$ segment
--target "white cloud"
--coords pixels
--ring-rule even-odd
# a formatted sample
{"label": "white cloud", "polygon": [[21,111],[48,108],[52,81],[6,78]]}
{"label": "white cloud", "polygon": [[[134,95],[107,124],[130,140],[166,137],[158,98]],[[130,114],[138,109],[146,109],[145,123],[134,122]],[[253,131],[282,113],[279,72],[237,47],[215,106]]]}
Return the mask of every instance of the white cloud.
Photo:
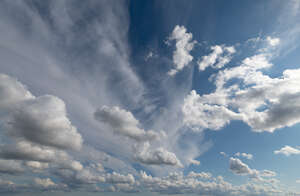
{"label": "white cloud", "polygon": [[203,57],[197,61],[199,71],[204,71],[207,67],[211,67],[215,69],[219,69],[223,67],[228,63],[230,62],[232,58],[232,53],[233,55],[236,51],[234,47],[233,46],[227,47],[220,45],[216,45],[211,47],[212,52],[208,55]]}
{"label": "white cloud", "polygon": [[191,165],[200,165],[201,164],[200,161],[194,159],[190,159],[189,161]]}
{"label": "white cloud", "polygon": [[164,132],[158,133],[151,130],[146,131],[140,128],[139,127],[139,121],[133,116],[131,112],[127,111],[116,106],[113,107],[103,106],[94,113],[95,118],[99,121],[109,125],[111,126],[115,134],[126,136],[139,142],[146,141],[156,140],[163,136],[164,136]]}
{"label": "white cloud", "polygon": [[58,185],[56,184],[49,178],[43,178],[45,179],[39,178],[35,178],[34,181],[36,185],[41,187],[44,188],[56,187]]}
{"label": "white cloud", "polygon": [[[151,175],[147,175],[144,171],[140,173],[141,179],[141,185],[142,185],[152,192],[163,194],[189,194],[191,193],[199,195],[226,195],[230,196],[237,195],[244,195],[249,196],[258,195],[256,196],[263,195],[286,194],[287,192],[283,191],[277,187],[275,188],[272,182],[268,181],[264,181],[264,183],[254,181],[244,184],[237,186],[225,181],[221,175],[215,178],[208,174],[204,173],[197,175],[197,173],[185,176],[181,173],[172,173],[165,177],[152,177]],[[200,178],[204,177],[204,179]]]}
{"label": "white cloud", "polygon": [[[288,126],[288,127],[300,122],[300,104],[299,100],[300,94],[300,89],[299,85],[300,81],[299,69],[289,70],[285,70],[282,77],[276,78],[272,78],[262,73],[260,69],[265,69],[273,66],[268,60],[270,54],[264,53],[245,58],[240,66],[235,67],[218,72],[211,80],[215,79],[216,90],[209,94],[204,94],[200,96],[193,89],[190,94],[186,96],[182,109],[183,115],[183,122],[187,125],[195,130],[209,129],[218,130],[233,120],[240,120],[246,123],[255,131],[259,132],[264,131],[273,132],[274,130]],[[233,82],[235,80],[238,82]]]}
{"label": "white cloud", "polygon": [[250,160],[253,159],[253,155],[252,154],[244,153],[237,152],[236,154],[235,152],[235,156],[239,157],[243,157]]}
{"label": "white cloud", "polygon": [[176,74],[177,72],[181,70],[190,63],[193,59],[193,57],[189,54],[192,49],[193,49],[194,45],[197,42],[193,41],[192,42],[192,37],[193,37],[191,33],[187,33],[186,29],[184,26],[180,26],[176,25],[170,37],[169,38],[170,42],[172,40],[176,40],[176,49],[173,54],[173,62],[175,66],[176,67],[172,69],[167,73],[172,76]]}
{"label": "white cloud", "polygon": [[299,154],[300,154],[300,150],[287,145],[285,146],[279,150],[275,150],[274,153],[275,154],[282,154],[286,156],[294,155]]}
{"label": "white cloud", "polygon": [[279,38],[267,36],[266,40],[270,46],[274,47],[275,46],[279,45],[280,43],[280,39]]}

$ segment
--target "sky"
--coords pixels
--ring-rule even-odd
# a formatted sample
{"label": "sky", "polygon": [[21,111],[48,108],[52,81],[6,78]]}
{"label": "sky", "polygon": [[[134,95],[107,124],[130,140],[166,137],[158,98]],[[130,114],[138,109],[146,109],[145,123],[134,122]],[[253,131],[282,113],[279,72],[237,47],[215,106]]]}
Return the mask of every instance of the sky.
{"label": "sky", "polygon": [[0,7],[0,194],[6,196],[10,195],[21,196],[103,195],[108,196],[143,195],[176,195],[235,196],[300,195],[300,131],[300,0],[274,1],[250,0],[240,1],[192,0],[188,1],[174,0],[133,1],[104,0],[16,1],[2,0]]}

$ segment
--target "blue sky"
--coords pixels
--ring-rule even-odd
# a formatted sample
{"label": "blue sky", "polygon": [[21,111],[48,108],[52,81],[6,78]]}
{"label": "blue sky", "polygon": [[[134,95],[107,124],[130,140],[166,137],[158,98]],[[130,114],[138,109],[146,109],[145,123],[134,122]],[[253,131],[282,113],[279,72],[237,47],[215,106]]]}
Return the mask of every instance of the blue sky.
{"label": "blue sky", "polygon": [[300,195],[300,171],[298,165],[300,158],[300,87],[299,47],[300,39],[300,0],[274,1],[158,1],[32,1],[1,1],[0,10],[0,193],[4,195],[156,195]]}

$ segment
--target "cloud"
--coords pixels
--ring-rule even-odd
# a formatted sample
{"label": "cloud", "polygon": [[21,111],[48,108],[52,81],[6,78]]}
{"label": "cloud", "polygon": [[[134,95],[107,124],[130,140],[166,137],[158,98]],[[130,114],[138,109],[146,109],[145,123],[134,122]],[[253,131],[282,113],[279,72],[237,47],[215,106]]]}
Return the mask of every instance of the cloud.
{"label": "cloud", "polygon": [[229,167],[232,172],[239,175],[249,175],[253,174],[253,170],[249,168],[249,166],[244,163],[240,160],[236,158],[233,158],[231,157],[229,162],[230,166]]}
{"label": "cloud", "polygon": [[73,127],[66,115],[66,110],[64,102],[60,99],[54,96],[48,95],[38,97],[34,97],[22,84],[15,79],[1,73],[0,78],[1,87],[0,90],[0,95],[2,98],[0,102],[1,109],[11,108],[8,114],[10,114],[6,128],[9,135],[19,138],[23,138],[29,141],[42,145],[60,148],[80,149],[82,142],[82,138],[74,126]]}
{"label": "cloud", "polygon": [[274,47],[275,46],[279,45],[280,43],[280,39],[279,38],[267,36],[266,40],[270,46]]}
{"label": "cloud", "polygon": [[229,156],[224,152],[220,152],[220,156],[221,155],[225,157]]}
{"label": "cloud", "polygon": [[252,154],[244,153],[237,152],[236,154],[235,152],[235,156],[239,157],[243,157],[247,159],[252,160],[253,159],[253,155]]}
{"label": "cloud", "polygon": [[274,154],[282,154],[286,156],[295,155],[300,154],[300,150],[287,145],[285,146],[279,150],[276,150],[275,149]]}
{"label": "cloud", "polygon": [[201,164],[200,161],[194,159],[190,159],[190,161],[189,161],[191,165],[200,165]]}
{"label": "cloud", "polygon": [[56,187],[58,185],[56,184],[49,178],[43,178],[45,179],[39,178],[35,178],[34,181],[37,186],[44,188]]}
{"label": "cloud", "polygon": [[180,26],[176,25],[174,29],[168,40],[170,41],[175,40],[176,42],[176,49],[173,54],[173,62],[175,66],[176,67],[172,69],[167,73],[172,76],[174,75],[188,65],[193,59],[193,58],[190,54],[190,52],[193,48],[196,42],[191,40],[193,36],[191,33],[187,33],[187,31],[185,27],[184,26]]}
{"label": "cloud", "polygon": [[105,181],[113,184],[118,184],[122,183],[129,184],[133,184],[135,183],[135,179],[132,174],[124,175],[121,174],[114,172],[110,174],[107,174],[105,179],[107,180]]}
{"label": "cloud", "polygon": [[187,176],[187,177],[194,178],[199,178],[208,179],[212,178],[212,174],[210,173],[204,172],[196,173],[192,171],[193,172],[190,172]]}
{"label": "cloud", "polygon": [[233,120],[241,120],[250,126],[254,131],[259,132],[265,131],[272,132],[277,129],[292,126],[300,122],[300,101],[299,103],[300,89],[298,83],[300,82],[299,73],[299,69],[284,70],[282,77],[272,78],[267,75],[263,74],[261,70],[273,66],[268,60],[271,54],[265,53],[261,53],[250,57],[245,58],[240,66],[227,69],[220,71],[210,78],[216,84],[216,89],[213,93],[199,95],[194,89],[187,95],[182,106],[183,118],[184,123],[195,130],[201,130],[206,129],[219,130]]}
{"label": "cloud", "polygon": [[[159,178],[160,177],[152,177],[151,175],[147,175],[145,172],[141,171],[140,175],[141,179],[141,185],[142,185],[152,192],[163,194],[189,194],[191,193],[201,195],[224,195],[228,196],[239,195],[244,195],[248,196],[252,195],[273,195],[279,193],[283,195],[288,192],[282,190],[277,187],[275,188],[271,182],[265,181],[264,183],[258,182],[253,181],[242,185],[236,186],[224,180],[222,176],[219,176],[215,178],[208,174],[203,173],[201,174],[193,173],[190,175],[185,176],[181,173],[170,173],[168,176]],[[204,177],[204,179],[200,178]]]}
{"label": "cloud", "polygon": [[163,133],[158,133],[151,130],[146,131],[140,128],[139,127],[139,121],[133,116],[131,112],[122,109],[116,106],[113,107],[103,106],[94,113],[95,119],[99,121],[109,125],[113,129],[114,133],[130,138],[139,142],[146,141],[156,140],[163,136]]}
{"label": "cloud", "polygon": [[248,176],[260,182],[266,182],[267,180],[262,177],[273,177],[277,175],[276,172],[268,170],[265,170],[259,171],[255,169],[251,169],[247,164],[243,163],[240,159],[231,157],[229,161],[229,168],[234,174]]}
{"label": "cloud", "polygon": [[137,153],[135,155],[135,159],[139,162],[148,165],[168,165],[172,166],[183,167],[182,163],[178,159],[174,153],[170,152],[165,149],[161,147],[153,149],[151,149],[149,143],[147,143],[142,146],[144,147],[135,147],[141,149],[137,149]]}
{"label": "cloud", "polygon": [[204,71],[207,67],[211,67],[215,69],[219,69],[223,67],[228,63],[231,61],[232,55],[233,54],[236,52],[235,48],[232,46],[227,47],[220,45],[216,45],[211,47],[212,52],[207,56],[200,57],[202,58],[197,61],[199,71]]}
{"label": "cloud", "polygon": [[20,174],[24,172],[24,169],[19,161],[11,160],[6,160],[0,159],[0,173],[13,174],[11,175]]}

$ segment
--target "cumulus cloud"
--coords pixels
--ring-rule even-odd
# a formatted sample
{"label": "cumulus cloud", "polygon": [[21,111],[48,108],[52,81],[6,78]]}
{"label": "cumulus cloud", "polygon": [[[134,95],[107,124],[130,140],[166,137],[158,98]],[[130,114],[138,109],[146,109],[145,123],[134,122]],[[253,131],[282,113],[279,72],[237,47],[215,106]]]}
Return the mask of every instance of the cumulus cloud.
{"label": "cumulus cloud", "polygon": [[148,142],[141,147],[138,147],[141,149],[137,149],[137,153],[135,155],[135,159],[141,163],[148,165],[168,165],[172,166],[183,167],[182,163],[180,161],[176,156],[174,153],[170,152],[165,149],[161,147],[152,149],[149,144]]}
{"label": "cumulus cloud", "polygon": [[[149,175],[142,171],[140,174],[141,178],[141,185],[152,192],[163,194],[188,194],[192,193],[202,195],[226,195],[230,196],[237,195],[258,195],[267,195],[280,194],[284,195],[287,192],[273,186],[271,182],[266,181],[262,184],[261,182],[256,183],[255,181],[237,186],[225,181],[221,175],[215,178],[208,174],[203,173],[198,175],[195,173],[185,176],[181,173],[172,173],[165,177],[153,177]],[[204,179],[200,178],[204,177]]]}
{"label": "cumulus cloud", "polygon": [[267,180],[265,179],[262,178],[264,177],[273,177],[277,175],[276,172],[268,170],[265,170],[259,171],[255,169],[251,169],[247,164],[243,163],[240,159],[231,157],[229,161],[229,168],[234,174],[241,175],[249,176],[249,177],[262,182]]}
{"label": "cumulus cloud", "polygon": [[165,136],[163,132],[159,133],[151,130],[146,131],[143,129],[139,128],[139,121],[133,116],[131,112],[127,111],[116,106],[113,107],[103,106],[94,113],[95,118],[99,121],[109,125],[113,130],[116,134],[125,136],[134,140],[138,141],[138,142],[155,140],[159,139],[161,136]]}
{"label": "cumulus cloud", "polygon": [[[192,128],[197,129],[208,129],[217,130],[223,127],[233,120],[241,120],[250,126],[253,130],[258,132],[265,131],[272,132],[277,129],[293,125],[300,122],[299,98],[300,94],[299,81],[299,69],[289,70],[285,70],[282,77],[276,78],[272,78],[260,71],[273,65],[268,61],[270,54],[262,53],[249,57],[245,58],[240,66],[235,67],[223,70],[214,75],[211,79],[215,81],[216,89],[213,93],[199,95],[194,89],[186,97],[182,108],[183,116],[183,122]],[[233,82],[235,80],[238,82]]]}
{"label": "cumulus cloud", "polygon": [[243,157],[250,160],[253,159],[253,155],[252,154],[244,153],[237,152],[236,154],[235,152],[235,156],[239,157]]}
{"label": "cumulus cloud", "polygon": [[190,54],[190,52],[193,48],[195,43],[197,42],[191,40],[193,36],[192,33],[187,33],[187,31],[185,27],[184,26],[180,26],[176,25],[174,29],[170,37],[169,36],[169,41],[175,40],[176,42],[176,49],[173,54],[173,62],[175,66],[176,67],[172,69],[167,73],[172,76],[174,75],[188,65],[193,59],[193,58]]}
{"label": "cumulus cloud", "polygon": [[290,146],[287,145],[285,146],[279,150],[275,150],[274,153],[275,154],[282,154],[286,156],[295,155],[300,154],[300,150],[296,148],[294,148]]}
{"label": "cumulus cloud", "polygon": [[236,52],[235,48],[232,46],[227,47],[225,46],[220,45],[216,45],[211,47],[212,52],[208,55],[203,57],[197,61],[199,71],[204,71],[207,67],[211,67],[215,69],[219,69],[223,67],[228,63],[231,61],[232,55],[233,54]]}
{"label": "cumulus cloud", "polygon": [[239,175],[249,175],[253,174],[253,170],[249,168],[249,166],[244,163],[240,160],[236,158],[233,158],[231,157],[229,162],[230,166],[229,167],[232,172]]}
{"label": "cumulus cloud", "polygon": [[12,108],[9,112],[10,116],[6,127],[8,134],[14,137],[23,138],[27,140],[41,145],[50,146],[61,148],[79,149],[82,144],[82,137],[66,116],[66,112],[65,103],[60,99],[54,96],[48,95],[38,97],[34,97],[22,84],[15,79],[1,73],[0,78],[1,87],[0,92],[1,99],[0,103],[1,109]]}
{"label": "cumulus cloud", "polygon": [[57,184],[56,184],[49,178],[43,178],[45,179],[39,178],[35,178],[34,181],[36,185],[41,187],[44,188],[48,188],[57,186]]}
{"label": "cumulus cloud", "polygon": [[81,164],[71,158],[65,150],[69,149],[76,150],[80,150],[82,143],[82,137],[68,119],[64,102],[60,99],[54,96],[48,95],[36,97],[31,94],[22,83],[11,77],[0,73],[0,95],[2,98],[0,102],[1,109],[8,111],[4,117],[4,123],[5,135],[8,141],[1,143],[0,156],[8,163],[12,163],[10,167],[2,167],[3,172],[6,170],[11,173],[14,171],[11,167],[16,168],[16,171],[22,171],[19,162],[14,160],[25,161],[25,165],[35,170],[48,168],[48,163],[53,163],[62,167],[76,170],[80,169]]}
{"label": "cumulus cloud", "polygon": [[124,175],[114,172],[110,174],[107,174],[105,179],[107,180],[105,181],[113,184],[118,184],[122,183],[129,184],[134,184],[135,182],[135,178],[130,174]]}

